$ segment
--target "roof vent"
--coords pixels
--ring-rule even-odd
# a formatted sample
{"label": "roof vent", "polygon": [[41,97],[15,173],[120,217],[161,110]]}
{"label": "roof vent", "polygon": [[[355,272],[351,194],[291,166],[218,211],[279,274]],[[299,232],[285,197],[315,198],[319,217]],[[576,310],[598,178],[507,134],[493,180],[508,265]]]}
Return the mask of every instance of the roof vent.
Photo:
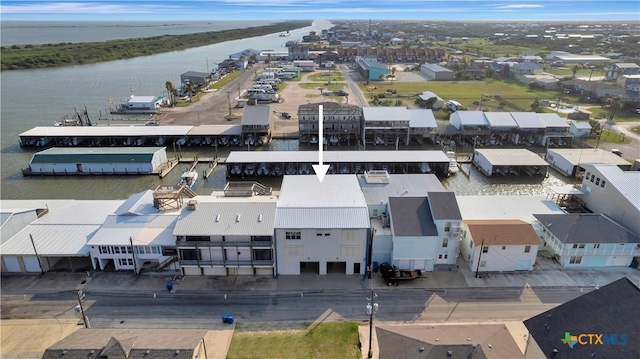
{"label": "roof vent", "polygon": [[149,349],[145,350],[145,355],[149,355],[151,351],[152,350]]}
{"label": "roof vent", "polygon": [[237,214],[236,218],[236,222],[240,222],[240,220],[241,214]]}
{"label": "roof vent", "polygon": [[196,210],[198,202],[196,201],[198,200],[189,200],[187,204],[188,211],[189,210]]}
{"label": "roof vent", "polygon": [[261,213],[258,217],[258,222],[262,222],[263,216]]}
{"label": "roof vent", "polygon": [[215,220],[216,224],[218,222],[220,222],[221,215],[219,214],[217,214]]}

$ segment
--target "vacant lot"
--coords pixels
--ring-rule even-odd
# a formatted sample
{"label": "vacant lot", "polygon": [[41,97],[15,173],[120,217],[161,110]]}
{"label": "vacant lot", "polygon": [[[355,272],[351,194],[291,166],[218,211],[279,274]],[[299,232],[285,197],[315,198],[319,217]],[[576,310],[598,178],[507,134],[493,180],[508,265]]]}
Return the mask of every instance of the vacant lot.
{"label": "vacant lot", "polygon": [[304,330],[261,332],[246,332],[237,329],[233,337],[227,358],[231,359],[244,358],[263,358],[267,359],[278,358],[294,359],[299,358],[329,358],[354,359],[362,357],[359,347],[358,330],[357,324],[348,322],[331,322],[312,326]]}

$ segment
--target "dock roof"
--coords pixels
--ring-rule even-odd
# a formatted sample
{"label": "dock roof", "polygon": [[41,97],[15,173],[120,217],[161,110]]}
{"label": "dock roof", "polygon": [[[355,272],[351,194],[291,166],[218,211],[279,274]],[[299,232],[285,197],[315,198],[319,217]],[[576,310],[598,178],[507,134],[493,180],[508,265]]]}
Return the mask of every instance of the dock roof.
{"label": "dock roof", "polygon": [[241,125],[245,126],[256,125],[267,125],[270,123],[271,109],[270,105],[257,105],[253,106],[245,106],[243,109],[243,113],[241,121]]}
{"label": "dock roof", "polygon": [[[329,151],[323,152],[323,161],[326,163],[405,163],[444,162],[448,163],[450,160],[443,151],[412,151],[408,150],[406,151]],[[318,152],[314,151],[232,151],[226,159],[226,163],[284,163],[288,162],[313,163],[318,161]]]}
{"label": "dock roof", "polygon": [[475,152],[479,153],[488,160],[492,166],[548,166],[548,163],[537,154],[527,149],[476,149]]}
{"label": "dock roof", "polygon": [[194,126],[186,133],[190,136],[200,136],[233,135],[241,135],[242,131],[242,125],[201,125],[199,126]]}
{"label": "dock roof", "polygon": [[38,126],[20,134],[19,137],[73,137],[77,136],[110,137],[116,137],[155,136],[186,136],[193,126],[152,126],[136,125],[122,126],[112,125],[110,126]]}
{"label": "dock roof", "polygon": [[404,107],[362,107],[364,122],[369,122],[376,121],[374,122],[385,121],[398,121],[409,122],[410,118],[408,110]]}
{"label": "dock roof", "polygon": [[611,152],[601,149],[596,149],[590,148],[586,149],[572,148],[559,148],[555,149],[548,149],[548,155],[552,155],[555,157],[561,157],[570,162],[574,167],[582,163],[599,163],[612,164],[620,166],[630,166],[631,164],[627,161]]}
{"label": "dock roof", "polygon": [[196,210],[183,210],[173,231],[173,236],[207,236],[216,235],[273,236],[276,207],[276,201],[270,202],[212,202],[198,203]]}
{"label": "dock roof", "polygon": [[561,117],[554,113],[537,113],[538,118],[541,120],[546,127],[563,128],[569,128],[569,124],[563,119]]}
{"label": "dock roof", "polygon": [[410,128],[437,128],[437,123],[431,109],[410,109],[408,110],[410,121]]}
{"label": "dock roof", "polygon": [[115,163],[148,163],[152,161],[154,156],[157,152],[166,152],[166,147],[65,147],[55,147],[35,153],[32,158],[31,163]]}
{"label": "dock roof", "polygon": [[456,111],[450,115],[450,121],[457,118],[463,126],[488,126],[489,123],[484,115],[484,112],[480,111]]}
{"label": "dock roof", "polygon": [[542,120],[539,118],[537,113],[531,112],[511,112],[511,114],[520,129],[528,129],[526,128],[539,129],[546,127]]}
{"label": "dock roof", "polygon": [[517,128],[518,125],[509,112],[485,112],[484,114],[491,128],[495,128],[499,127],[506,128]]}

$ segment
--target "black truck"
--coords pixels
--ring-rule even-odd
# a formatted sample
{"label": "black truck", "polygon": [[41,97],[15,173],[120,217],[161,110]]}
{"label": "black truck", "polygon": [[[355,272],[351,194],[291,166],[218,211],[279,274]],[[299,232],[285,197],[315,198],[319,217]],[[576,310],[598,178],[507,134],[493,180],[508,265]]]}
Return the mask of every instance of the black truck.
{"label": "black truck", "polygon": [[400,282],[413,280],[422,277],[422,273],[421,270],[399,270],[394,266],[386,262],[381,264],[379,268],[383,278],[388,286],[392,285],[397,286]]}

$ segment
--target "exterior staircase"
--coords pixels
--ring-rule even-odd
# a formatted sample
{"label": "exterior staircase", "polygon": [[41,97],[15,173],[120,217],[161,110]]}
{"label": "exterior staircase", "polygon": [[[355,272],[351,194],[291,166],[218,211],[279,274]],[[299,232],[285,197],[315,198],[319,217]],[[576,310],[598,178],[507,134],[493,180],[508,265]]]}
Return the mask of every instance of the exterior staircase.
{"label": "exterior staircase", "polygon": [[192,189],[185,185],[184,186],[183,184],[182,189],[183,194],[190,198],[196,197],[198,194],[192,190]]}
{"label": "exterior staircase", "polygon": [[156,266],[156,271],[159,272],[163,270],[173,263],[177,261],[178,259],[178,258],[175,254],[164,261],[158,264],[157,268]]}

